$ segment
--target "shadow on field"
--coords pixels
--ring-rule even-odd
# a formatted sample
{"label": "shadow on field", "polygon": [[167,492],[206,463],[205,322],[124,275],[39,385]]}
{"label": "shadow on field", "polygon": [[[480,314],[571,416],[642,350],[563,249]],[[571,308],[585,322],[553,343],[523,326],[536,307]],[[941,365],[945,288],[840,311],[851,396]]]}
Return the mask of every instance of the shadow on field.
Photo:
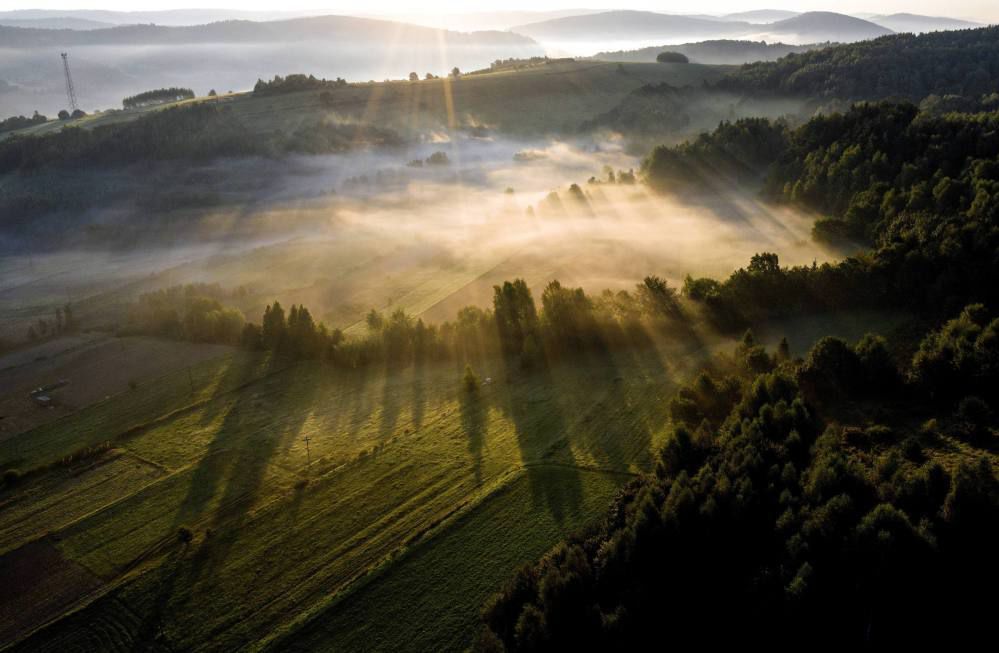
{"label": "shadow on field", "polygon": [[[199,576],[206,564],[210,567],[225,559],[249,510],[262,492],[268,468],[276,454],[292,444],[310,415],[318,388],[313,375],[304,373],[299,364],[276,372],[251,389],[237,393],[229,400],[219,401],[226,411],[205,455],[194,470],[187,493],[177,513],[176,525],[201,521],[211,513],[208,526],[215,532],[213,546],[200,548],[194,575]],[[275,367],[279,364],[272,360],[270,364]]]}
{"label": "shadow on field", "polygon": [[460,414],[462,427],[468,437],[468,448],[473,460],[475,479],[476,485],[480,485],[482,481],[482,461],[488,410],[487,401],[480,390],[469,390],[462,388],[459,392]]}
{"label": "shadow on field", "polygon": [[523,383],[517,381],[517,376],[524,377],[516,361],[508,357],[504,359],[506,367],[507,391],[498,393],[504,410],[513,422],[522,461],[525,467],[535,505],[546,505],[556,521],[562,522],[567,512],[578,508],[582,498],[581,482],[571,450],[565,447],[568,469],[573,469],[571,474],[557,476],[548,474],[546,469],[538,464],[548,458],[553,448],[565,444],[569,429],[559,401],[560,393],[573,391],[575,387],[558,388],[547,360],[541,360]]}

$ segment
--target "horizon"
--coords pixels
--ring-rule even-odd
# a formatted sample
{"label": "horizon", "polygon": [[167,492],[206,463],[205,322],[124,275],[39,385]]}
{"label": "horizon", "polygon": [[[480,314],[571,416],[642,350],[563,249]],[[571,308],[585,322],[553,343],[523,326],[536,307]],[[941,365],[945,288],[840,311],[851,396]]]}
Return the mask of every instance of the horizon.
{"label": "horizon", "polygon": [[825,2],[818,0],[774,0],[761,5],[729,0],[714,0],[691,7],[686,6],[664,7],[657,3],[642,1],[622,7],[586,6],[573,0],[537,2],[513,2],[490,8],[467,9],[467,5],[456,0],[438,0],[419,9],[410,8],[404,3],[388,0],[367,3],[364,11],[358,11],[346,3],[305,0],[299,0],[291,6],[277,6],[263,0],[244,2],[237,0],[214,0],[207,6],[194,6],[185,0],[158,0],[135,10],[133,3],[123,0],[95,0],[65,1],[11,0],[1,13],[32,11],[56,12],[105,11],[133,14],[174,11],[226,11],[245,14],[266,13],[291,17],[311,15],[352,15],[404,19],[408,17],[445,18],[448,14],[475,15],[518,13],[543,13],[561,11],[597,12],[626,10],[645,11],[671,15],[707,15],[718,16],[749,11],[774,10],[804,12],[825,11],[856,16],[886,15],[904,13],[969,20],[985,23],[999,22],[999,5],[983,0],[958,0],[948,6],[948,12],[940,11],[939,4],[928,0],[889,0],[880,5],[881,11],[871,13],[869,4],[858,0],[842,0],[838,2]]}

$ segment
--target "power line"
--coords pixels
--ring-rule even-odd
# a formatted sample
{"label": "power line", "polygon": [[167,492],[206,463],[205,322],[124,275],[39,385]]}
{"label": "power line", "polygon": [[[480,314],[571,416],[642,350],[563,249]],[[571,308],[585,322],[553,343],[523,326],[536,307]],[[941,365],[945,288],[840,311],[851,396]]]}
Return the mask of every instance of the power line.
{"label": "power line", "polygon": [[77,111],[78,109],[75,91],[68,63],[68,53],[63,52],[61,55],[65,75],[66,91],[71,113]]}

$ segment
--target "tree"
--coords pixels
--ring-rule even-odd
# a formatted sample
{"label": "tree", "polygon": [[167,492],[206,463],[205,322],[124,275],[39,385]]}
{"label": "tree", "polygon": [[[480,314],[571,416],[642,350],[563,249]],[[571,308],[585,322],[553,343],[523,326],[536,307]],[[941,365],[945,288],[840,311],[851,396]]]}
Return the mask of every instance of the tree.
{"label": "tree", "polygon": [[70,113],[66,110],[64,109],[59,111],[57,115],[59,120],[66,120],[70,119]]}
{"label": "tree", "polygon": [[216,91],[215,89],[211,89],[208,93],[208,96],[211,97],[216,97],[217,95]]}
{"label": "tree", "polygon": [[655,60],[660,63],[677,63],[684,64],[689,63],[689,59],[681,53],[669,51],[665,51],[658,54]]}
{"label": "tree", "polygon": [[275,301],[273,305],[268,305],[265,309],[261,329],[261,338],[264,349],[269,350],[275,350],[283,346],[286,336],[287,328],[284,310],[279,302]]}
{"label": "tree", "polygon": [[461,73],[460,69],[456,66],[451,71],[451,77],[456,79],[460,77]]}
{"label": "tree", "polygon": [[76,119],[78,119],[86,116],[87,115],[84,111],[80,109],[77,109],[72,112],[71,117],[71,118]]}
{"label": "tree", "polygon": [[677,317],[680,313],[680,308],[677,298],[677,291],[669,286],[667,281],[657,276],[648,276],[637,287],[637,295],[645,313],[652,316],[661,317]]}
{"label": "tree", "polygon": [[435,77],[432,73],[428,72],[425,75],[425,79],[427,80],[431,80],[435,78]]}
{"label": "tree", "polygon": [[418,73],[412,71],[409,75],[409,81],[411,82],[415,82],[419,81],[419,77]]}
{"label": "tree", "polygon": [[472,369],[470,365],[466,364],[463,379],[463,385],[466,391],[467,392],[472,393],[478,390],[479,386],[479,378]]}

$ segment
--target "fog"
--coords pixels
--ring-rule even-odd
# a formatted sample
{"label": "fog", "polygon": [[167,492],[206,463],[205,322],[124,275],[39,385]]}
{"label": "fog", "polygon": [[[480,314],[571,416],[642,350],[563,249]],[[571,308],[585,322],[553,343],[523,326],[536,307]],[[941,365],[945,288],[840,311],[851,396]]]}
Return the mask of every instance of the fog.
{"label": "fog", "polygon": [[[439,133],[407,148],[261,161],[221,161],[196,172],[222,187],[247,189],[240,200],[220,207],[152,215],[120,207],[92,212],[90,232],[119,235],[128,244],[113,250],[101,249],[99,237],[89,248],[2,258],[5,284],[0,291],[0,311],[18,317],[6,325],[9,337],[29,318],[68,298],[101,312],[151,289],[180,283],[205,282],[250,289],[242,309],[255,320],[266,302],[306,303],[320,319],[341,328],[356,326],[368,310],[402,309],[433,321],[449,320],[465,304],[491,305],[492,284],[522,276],[537,293],[552,279],[593,292],[631,287],[647,274],[658,274],[679,285],[686,274],[721,277],[746,264],[751,255],[762,250],[779,252],[783,264],[800,264],[829,258],[809,238],[811,218],[784,207],[771,207],[750,195],[694,192],[690,188],[659,196],[640,184],[586,183],[592,177],[605,179],[605,170],[637,169],[641,161],[627,154],[618,141],[518,141]],[[446,153],[448,164],[414,166],[436,152]],[[568,190],[572,183],[580,185],[583,197]],[[142,218],[143,227],[131,230],[130,224]]]}
{"label": "fog", "polygon": [[[198,44],[141,46],[72,46],[70,61],[80,107],[89,112],[120,107],[122,98],[145,90],[175,86],[191,88],[199,95],[206,95],[211,88],[219,92],[250,90],[258,79],[299,72],[330,78],[342,77],[353,82],[377,81],[406,78],[410,72],[444,75],[456,65],[463,70],[486,68],[497,58],[540,55],[543,51],[535,46],[526,48],[452,45],[446,48],[417,46],[401,43],[382,45],[353,45],[340,42],[305,41],[297,43]],[[68,48],[4,49],[0,43],[0,83],[0,109],[0,116],[31,114],[35,109],[51,117],[66,105],[64,81],[60,52]]]}

